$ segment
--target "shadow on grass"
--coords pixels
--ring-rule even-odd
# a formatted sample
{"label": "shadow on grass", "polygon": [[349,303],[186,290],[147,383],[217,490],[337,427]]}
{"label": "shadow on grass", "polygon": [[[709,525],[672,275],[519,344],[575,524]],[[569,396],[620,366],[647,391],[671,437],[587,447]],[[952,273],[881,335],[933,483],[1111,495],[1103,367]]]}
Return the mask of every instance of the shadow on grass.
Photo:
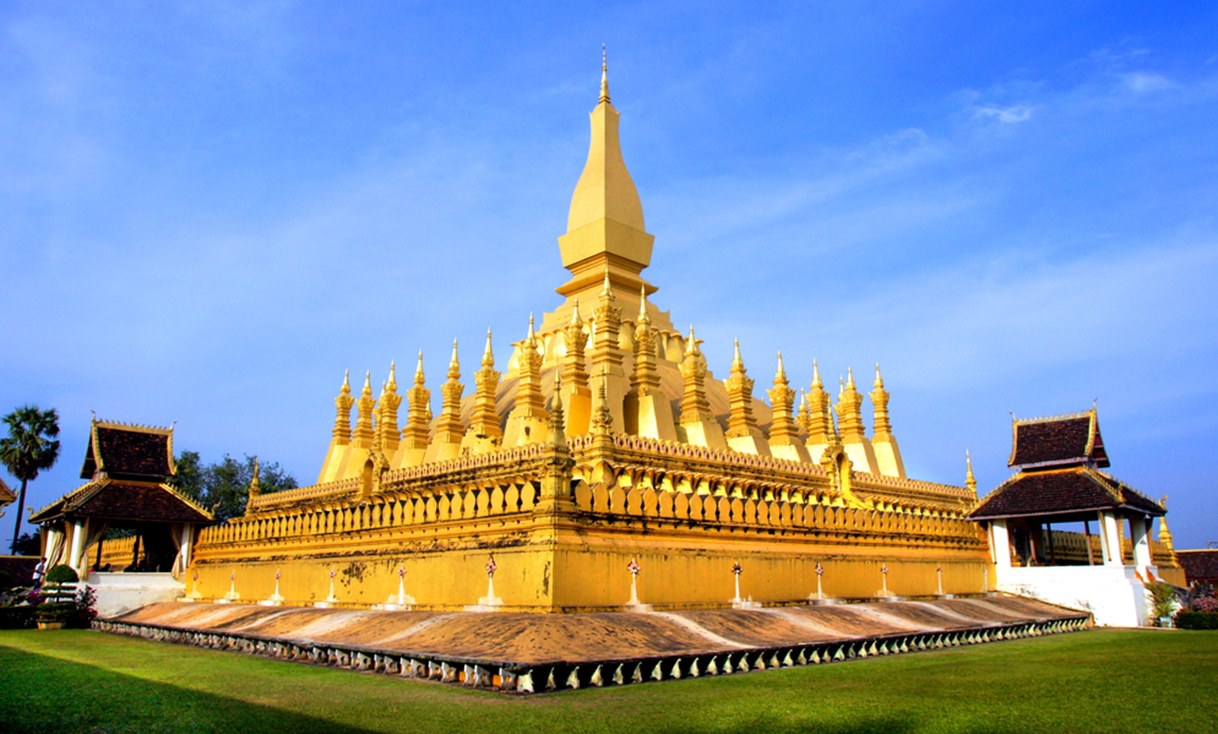
{"label": "shadow on grass", "polygon": [[369,734],[367,730],[291,712],[141,679],[114,671],[0,647],[0,728],[8,734],[71,732],[206,732],[252,734],[263,732]]}
{"label": "shadow on grass", "polygon": [[[880,715],[872,717],[857,717],[848,722],[826,722],[822,720],[795,721],[779,717],[766,717],[745,723],[739,723],[732,728],[714,729],[717,734],[778,734],[812,732],[819,734],[907,734],[924,729],[914,721],[893,716]],[[707,729],[677,727],[663,729],[667,734],[693,734]]]}

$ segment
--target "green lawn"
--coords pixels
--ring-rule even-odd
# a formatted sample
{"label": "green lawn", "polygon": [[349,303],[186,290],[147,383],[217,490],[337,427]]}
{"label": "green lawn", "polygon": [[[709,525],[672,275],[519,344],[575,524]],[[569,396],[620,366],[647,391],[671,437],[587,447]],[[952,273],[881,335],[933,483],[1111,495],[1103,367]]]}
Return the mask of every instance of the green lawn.
{"label": "green lawn", "polygon": [[1218,632],[1094,631],[819,666],[516,698],[458,688],[81,631],[4,631],[0,633],[0,730],[7,732],[195,732],[479,732],[607,731],[636,733],[700,731],[723,732],[1044,732],[1048,731],[1211,732],[1218,730]]}

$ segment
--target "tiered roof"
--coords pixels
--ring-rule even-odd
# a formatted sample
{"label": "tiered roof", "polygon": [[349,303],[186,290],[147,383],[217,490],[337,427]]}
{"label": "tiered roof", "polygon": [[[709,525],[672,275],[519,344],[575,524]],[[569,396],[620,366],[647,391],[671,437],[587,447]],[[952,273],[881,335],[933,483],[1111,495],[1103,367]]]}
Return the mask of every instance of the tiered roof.
{"label": "tiered roof", "polygon": [[1096,409],[1085,412],[1055,417],[1017,420],[1013,422],[1013,445],[1008,465],[1018,470],[1029,468],[1089,464],[1100,469],[1110,466],[1099,429]]}
{"label": "tiered roof", "polygon": [[164,480],[174,475],[176,471],[173,461],[172,428],[167,428],[100,421],[93,419],[90,438],[81,472],[81,479],[93,479],[99,471],[113,478],[147,479]]}
{"label": "tiered roof", "polygon": [[1096,408],[1085,412],[1059,416],[1015,421],[1013,425],[1013,444],[1009,462],[1018,472],[988,495],[970,515],[974,520],[981,520],[1052,515],[1063,521],[1069,521],[1068,515],[1087,516],[1101,510],[1121,509],[1151,516],[1166,515],[1164,507],[1113,476],[1097,470],[1110,465],[1101,437]]}
{"label": "tiered roof", "polygon": [[39,523],[67,516],[92,517],[116,521],[214,523],[213,514],[166,483],[177,473],[173,460],[172,427],[168,428],[99,421],[94,417],[81,476],[89,482],[32,515],[29,521]]}

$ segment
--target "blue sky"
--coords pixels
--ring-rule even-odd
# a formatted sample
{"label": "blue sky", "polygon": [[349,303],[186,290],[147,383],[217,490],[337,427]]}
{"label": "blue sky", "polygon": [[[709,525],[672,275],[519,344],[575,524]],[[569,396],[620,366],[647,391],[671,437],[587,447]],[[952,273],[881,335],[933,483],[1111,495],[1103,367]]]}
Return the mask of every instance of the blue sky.
{"label": "blue sky", "polygon": [[737,337],[751,374],[765,384],[780,349],[792,380],[806,386],[816,357],[828,382],[851,366],[865,378],[881,362],[907,469],[917,478],[961,484],[967,445],[984,492],[1006,478],[1011,419],[1087,409],[1096,399],[1114,474],[1154,497],[1169,494],[1169,521],[1180,549],[1218,540],[1213,436],[1218,426],[1212,365],[1218,357],[1218,6],[1200,3],[768,3],[529,4],[481,3],[98,3],[12,2],[0,12],[0,256],[6,317],[0,327],[0,410],[28,403],[60,409],[64,453],[59,464],[32,484],[29,504],[38,507],[76,486],[90,416],[163,425],[177,420],[176,444],[211,459],[248,453],[281,463],[303,483],[313,482],[325,452],[343,369],[384,379],[391,358],[408,365],[423,348],[431,388],[438,388],[454,336],[470,366],[488,326],[504,361],[528,318],[560,303],[552,289],[565,281],[556,243],[587,151],[587,114],[596,103],[601,42],[609,46],[611,90],[622,119],[623,148],[657,244],[648,276],[677,325],[695,324],[712,370],[724,375]]}

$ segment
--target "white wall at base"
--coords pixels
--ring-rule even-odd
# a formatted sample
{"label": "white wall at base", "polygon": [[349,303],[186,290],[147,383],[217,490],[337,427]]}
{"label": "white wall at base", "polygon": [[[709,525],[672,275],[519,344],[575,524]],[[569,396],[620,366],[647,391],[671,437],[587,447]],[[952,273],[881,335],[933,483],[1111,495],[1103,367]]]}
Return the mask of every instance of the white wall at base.
{"label": "white wall at base", "polygon": [[145,605],[179,599],[185,595],[185,585],[175,580],[170,573],[94,573],[89,574],[87,582],[94,590],[97,596],[96,609],[98,618],[112,618]]}
{"label": "white wall at base", "polygon": [[1107,565],[1103,566],[1052,566],[999,568],[997,582],[999,591],[1037,598],[1054,604],[1091,611],[1097,626],[1144,626],[1148,624],[1150,595],[1137,573],[1149,580],[1157,579],[1157,570],[1154,566],[1144,567]]}

